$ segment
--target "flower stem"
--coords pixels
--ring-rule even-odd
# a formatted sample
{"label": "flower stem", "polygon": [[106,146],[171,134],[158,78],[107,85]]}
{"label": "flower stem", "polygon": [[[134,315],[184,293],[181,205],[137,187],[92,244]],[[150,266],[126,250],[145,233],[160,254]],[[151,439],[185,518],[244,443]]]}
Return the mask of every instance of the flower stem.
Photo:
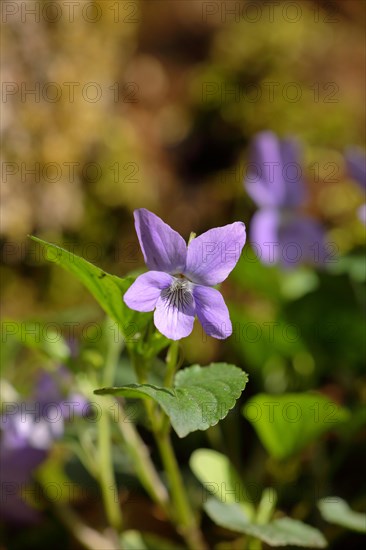
{"label": "flower stem", "polygon": [[[206,550],[206,545],[203,539],[202,534],[197,525],[196,519],[190,505],[172,445],[169,432],[170,428],[169,417],[160,411],[157,411],[152,402],[146,399],[145,404],[150,423],[169,482],[169,485],[172,498],[173,509],[170,513],[171,518],[177,527],[178,532],[182,535],[190,550]],[[164,381],[164,387],[168,388],[173,386],[174,377],[177,369],[179,356],[179,341],[173,341],[170,346],[167,354],[166,367],[166,375]]]}
{"label": "flower stem", "polygon": [[190,550],[204,550],[207,548],[200,531],[197,525],[196,520],[190,506],[180,472],[171,442],[169,433],[155,433],[156,440],[166,473],[168,477],[171,491],[174,509],[174,518],[178,531],[184,538]]}
{"label": "flower stem", "polygon": [[122,530],[122,514],[118,499],[118,494],[114,476],[113,463],[111,449],[111,430],[109,414],[107,410],[103,407],[101,416],[98,422],[98,436],[99,458],[99,481],[101,488],[105,510],[110,525],[118,531]]}
{"label": "flower stem", "polygon": [[164,381],[164,387],[168,388],[173,386],[174,377],[177,369],[178,356],[179,352],[179,341],[173,341],[170,346],[167,354],[166,369],[166,373]]}
{"label": "flower stem", "polygon": [[[101,488],[105,510],[110,525],[118,531],[122,531],[123,522],[122,513],[118,498],[118,493],[115,480],[113,464],[111,438],[111,419],[104,402],[101,400],[102,413],[98,423],[98,437],[99,459],[99,481]],[[113,385],[115,371],[123,344],[122,339],[115,340],[110,336],[108,344],[108,348],[103,375],[103,385],[108,386]]]}
{"label": "flower stem", "polygon": [[126,420],[127,416],[120,402],[119,407],[118,424],[129,454],[133,461],[136,474],[144,488],[155,502],[160,505],[168,517],[170,513],[168,492],[159,477],[153,463],[152,463],[148,449],[135,428],[133,423]]}

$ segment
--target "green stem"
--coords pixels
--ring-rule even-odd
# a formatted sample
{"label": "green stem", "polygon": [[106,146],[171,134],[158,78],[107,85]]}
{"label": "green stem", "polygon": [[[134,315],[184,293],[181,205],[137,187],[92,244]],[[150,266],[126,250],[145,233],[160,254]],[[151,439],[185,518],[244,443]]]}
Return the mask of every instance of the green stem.
{"label": "green stem", "polygon": [[[154,501],[159,504],[168,516],[170,515],[169,498],[168,492],[159,477],[153,464],[147,447],[140,437],[133,423],[126,420],[127,416],[121,403],[118,403],[119,408],[118,423],[123,439],[134,465],[135,472],[145,489]],[[115,403],[112,399],[110,409],[111,411]]]}
{"label": "green stem", "polygon": [[200,531],[197,525],[196,520],[190,506],[171,442],[169,433],[155,433],[156,440],[166,473],[168,477],[171,491],[174,508],[174,519],[178,530],[185,540],[190,550],[204,550],[207,548]]}
{"label": "green stem", "polygon": [[173,386],[174,377],[177,369],[177,365],[179,352],[179,341],[173,341],[169,348],[167,355],[166,368],[166,373],[164,381],[164,387],[168,388]]}
{"label": "green stem", "polygon": [[[206,546],[190,505],[171,442],[169,433],[170,425],[168,416],[157,410],[154,403],[149,400],[144,400],[145,406],[150,423],[152,431],[154,435],[169,482],[170,490],[172,497],[173,510],[168,512],[171,518],[177,527],[178,532],[182,535],[190,550],[205,550]],[[164,381],[164,387],[172,387],[177,368],[179,351],[179,342],[175,341],[171,343],[167,356],[166,367],[167,367],[166,374]],[[146,382],[142,374],[146,369],[139,363],[136,368],[140,383]]]}
{"label": "green stem", "polygon": [[[134,369],[136,373],[139,384],[144,384],[148,382],[147,373],[147,369],[144,363],[144,358],[140,355],[133,352],[130,355],[130,356]],[[161,424],[161,420],[157,412],[154,401],[148,400],[144,400],[144,405],[150,425],[151,430],[154,434],[158,429],[158,425]]]}
{"label": "green stem", "polygon": [[[109,413],[106,407],[106,403],[100,400],[102,411],[98,424],[99,467],[100,471],[99,480],[102,492],[103,500],[106,513],[110,525],[118,531],[122,530],[123,522],[122,513],[118,498],[118,493],[115,480],[112,454],[111,421]],[[110,337],[109,344],[104,369],[102,382],[104,386],[113,386],[115,371],[123,343],[122,339],[115,341]]]}
{"label": "green stem", "polygon": [[[167,354],[166,363],[166,374],[164,380],[164,387],[169,388],[173,386],[175,374],[178,366],[179,348],[179,341],[173,341],[170,346]],[[161,420],[161,428],[160,428],[162,432],[169,433],[170,429],[170,423],[168,415],[164,415]]]}
{"label": "green stem", "polygon": [[111,449],[111,430],[109,414],[107,410],[103,407],[101,416],[98,423],[99,466],[100,470],[99,475],[99,481],[101,488],[105,510],[110,525],[118,531],[122,530],[122,514],[118,499],[118,494],[114,476],[113,463]]}

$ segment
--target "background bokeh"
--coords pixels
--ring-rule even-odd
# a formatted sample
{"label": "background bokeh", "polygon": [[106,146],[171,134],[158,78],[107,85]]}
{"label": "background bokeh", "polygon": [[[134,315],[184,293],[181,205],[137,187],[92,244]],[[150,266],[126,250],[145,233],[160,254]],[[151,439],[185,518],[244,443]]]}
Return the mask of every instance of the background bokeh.
{"label": "background bokeh", "polygon": [[[256,261],[249,244],[232,276],[221,286],[234,321],[234,335],[223,343],[204,336],[199,325],[182,344],[186,364],[224,360],[241,366],[251,377],[242,401],[259,392],[276,393],[318,390],[352,411],[352,420],[343,432],[322,439],[316,446],[282,466],[266,454],[250,426],[237,409],[217,429],[176,442],[182,469],[188,471],[187,460],[195,446],[211,446],[227,453],[240,472],[256,483],[279,486],[281,508],[294,516],[320,523],[315,511],[315,499],[326,494],[339,494],[360,510],[366,503],[359,478],[364,467],[366,382],[364,377],[365,227],[356,212],[364,201],[362,189],[348,174],[343,151],[350,146],[365,147],[365,82],[364,3],[357,0],[276,2],[168,0],[74,2],[74,8],[61,0],[56,2],[6,1],[2,3],[2,192],[1,219],[3,320],[14,323],[14,336],[4,331],[2,373],[7,401],[14,390],[25,399],[30,396],[40,369],[55,371],[57,362],[26,338],[26,322],[53,323],[67,336],[67,321],[75,322],[74,354],[96,352],[85,326],[102,320],[102,313],[86,290],[68,274],[44,258],[37,244],[26,239],[30,233],[71,250],[119,277],[144,266],[133,225],[133,209],[143,206],[155,212],[184,236],[238,220],[245,221],[250,238],[251,219],[257,208],[243,186],[250,142],[257,132],[270,129],[281,137],[294,136],[303,143],[305,177],[310,196],[306,210],[323,225],[336,256],[324,265],[299,265],[290,270]],[[28,547],[46,547],[57,532],[63,548],[72,543],[61,526],[49,517],[43,520],[42,537],[34,526],[28,532]],[[332,548],[359,548],[360,536],[327,527]],[[138,492],[130,506],[131,526],[138,527],[138,509],[149,504]],[[22,548],[11,527],[5,525],[6,548]],[[84,494],[79,499],[80,512],[87,515]],[[64,463],[68,457],[58,450],[57,463]],[[81,359],[74,367],[76,373],[84,367]],[[95,501],[89,517],[99,512]],[[172,537],[169,527],[159,529]],[[208,518],[203,525],[210,531]]]}

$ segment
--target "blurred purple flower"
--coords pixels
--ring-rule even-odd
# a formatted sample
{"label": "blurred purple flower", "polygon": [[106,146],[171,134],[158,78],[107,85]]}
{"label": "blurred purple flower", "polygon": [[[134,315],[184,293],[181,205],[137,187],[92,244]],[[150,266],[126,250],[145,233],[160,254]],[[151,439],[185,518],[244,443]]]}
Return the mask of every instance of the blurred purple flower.
{"label": "blurred purple flower", "polygon": [[40,512],[26,503],[22,497],[22,493],[31,482],[33,471],[47,458],[47,451],[33,448],[24,442],[22,446],[19,441],[19,446],[16,448],[6,448],[3,442],[0,449],[1,487],[0,514],[2,521],[20,524],[40,522],[41,516]]}
{"label": "blurred purple flower", "polygon": [[257,247],[257,254],[264,263],[281,263],[287,268],[303,262],[313,263],[318,262],[323,263],[326,255],[323,229],[320,223],[299,211],[306,198],[306,189],[302,175],[301,152],[298,144],[294,139],[280,140],[272,131],[265,131],[256,135],[253,141],[250,162],[248,166],[248,174],[244,183],[245,188],[259,209],[254,215],[251,222],[251,239],[253,246]]}
{"label": "blurred purple flower", "polygon": [[221,227],[212,229],[192,240],[187,246],[183,238],[157,216],[145,209],[139,209],[134,212],[136,230],[146,264],[151,271],[139,276],[124,295],[124,301],[131,309],[144,312],[154,311],[154,322],[159,331],[168,338],[175,340],[188,336],[192,332],[195,315],[197,316],[207,334],[219,339],[227,338],[233,331],[227,307],[220,292],[211,287],[224,281],[235,266],[239,258],[246,239],[244,222],[237,222]]}
{"label": "blurred purple flower", "polygon": [[366,155],[360,148],[356,147],[348,147],[345,152],[346,163],[348,172],[352,179],[353,179],[359,183],[363,190],[366,190]]}
{"label": "blurred purple flower", "polygon": [[352,146],[354,147],[348,147],[345,152],[346,166],[350,177],[358,183],[364,193],[365,203],[361,205],[358,211],[359,218],[366,226],[366,195],[365,197],[366,189],[366,155],[360,148]]}
{"label": "blurred purple flower", "polygon": [[[64,430],[64,418],[70,418],[74,414],[80,414],[88,408],[88,403],[83,396],[75,394],[70,395],[69,399],[64,399],[55,378],[48,373],[42,373],[38,383],[32,400],[25,402],[6,403],[5,413],[0,418],[1,438],[0,459],[1,492],[0,509],[2,518],[8,521],[16,523],[29,523],[38,521],[41,517],[40,513],[25,502],[22,497],[22,492],[31,483],[34,470],[45,460],[54,441],[62,437]],[[64,382],[67,371],[61,367],[58,372]]]}

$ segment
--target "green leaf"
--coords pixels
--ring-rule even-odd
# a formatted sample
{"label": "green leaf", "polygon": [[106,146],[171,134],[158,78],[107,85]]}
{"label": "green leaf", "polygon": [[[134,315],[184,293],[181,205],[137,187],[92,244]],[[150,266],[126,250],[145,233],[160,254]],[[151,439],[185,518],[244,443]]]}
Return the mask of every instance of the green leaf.
{"label": "green leaf", "polygon": [[179,437],[185,437],[188,433],[198,430],[204,430],[216,424],[227,415],[230,409],[234,407],[236,401],[245,387],[248,377],[242,370],[232,365],[224,363],[215,363],[205,367],[197,365],[191,366],[180,371],[176,374],[173,388],[169,389],[148,384],[132,384],[120,387],[99,389],[94,392],[99,395],[110,394],[136,398],[150,398],[157,402],[168,416],[174,429]]}
{"label": "green leaf", "polygon": [[237,472],[230,462],[227,456],[211,449],[197,449],[191,455],[189,463],[192,470],[195,475],[206,489],[212,493],[217,498],[223,502],[241,502],[244,504],[243,509],[247,516],[248,520],[254,516],[254,508],[248,501],[248,494]]}
{"label": "green leaf", "polygon": [[354,531],[366,533],[366,514],[359,513],[354,511],[349,507],[348,503],[339,497],[328,497],[318,501],[318,507],[323,518],[330,523],[336,524]]}
{"label": "green leaf", "polygon": [[124,303],[122,297],[132,283],[134,278],[128,278],[122,279],[106,272],[80,257],[60,247],[42,240],[31,235],[32,240],[41,244],[46,248],[46,259],[59,265],[71,274],[75,275],[80,282],[88,289],[103,309],[117,324],[122,333],[126,339],[133,339],[136,335],[146,324],[150,318],[149,314],[136,313],[128,308]]}
{"label": "green leaf", "polygon": [[349,418],[348,410],[340,407],[323,395],[306,393],[292,393],[294,394],[277,395],[259,394],[249,400],[243,409],[244,416],[250,421],[267,451],[275,458],[281,460],[287,458],[300,451],[324,432],[328,431]]}
{"label": "green leaf", "polygon": [[271,546],[284,546],[291,545],[315,548],[323,548],[328,544],[323,536],[318,530],[299,521],[286,517],[276,519],[265,525],[254,524],[247,521],[240,505],[233,503],[229,504],[225,504],[211,497],[204,505],[204,508],[209,517],[218,525],[225,528],[257,538]]}

